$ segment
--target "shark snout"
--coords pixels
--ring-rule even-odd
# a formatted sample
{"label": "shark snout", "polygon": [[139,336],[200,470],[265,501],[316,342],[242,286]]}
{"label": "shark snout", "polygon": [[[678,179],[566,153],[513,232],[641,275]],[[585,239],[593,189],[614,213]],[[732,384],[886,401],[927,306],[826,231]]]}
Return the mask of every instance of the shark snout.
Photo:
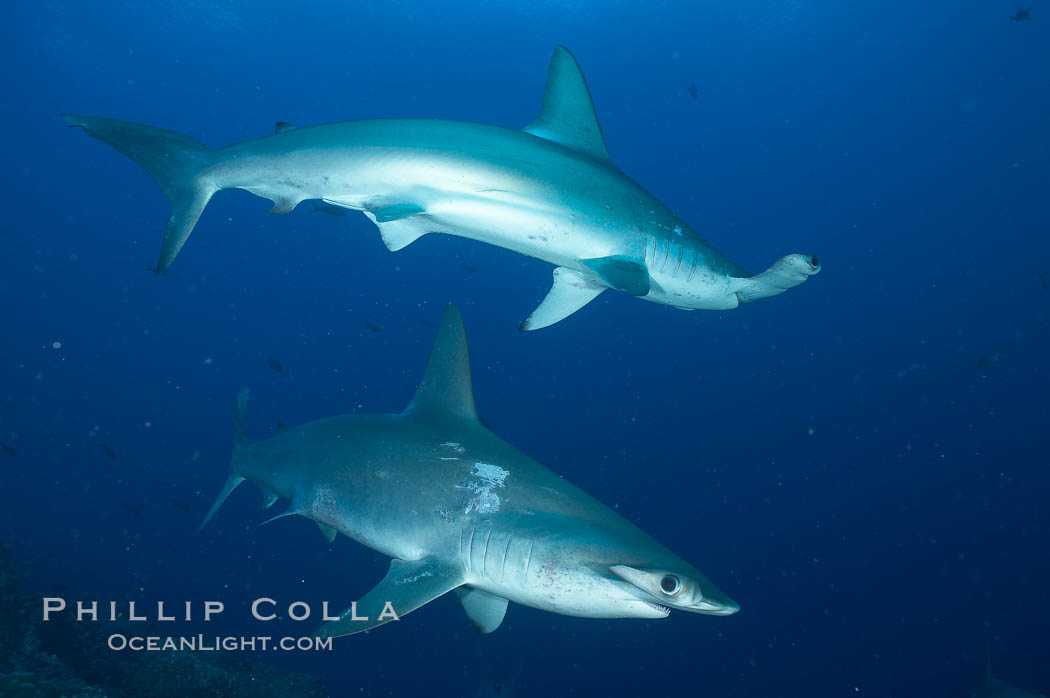
{"label": "shark snout", "polygon": [[709,615],[724,616],[728,616],[737,613],[740,609],[740,605],[727,597],[719,599],[713,599],[705,598],[696,604],[695,608],[698,612]]}

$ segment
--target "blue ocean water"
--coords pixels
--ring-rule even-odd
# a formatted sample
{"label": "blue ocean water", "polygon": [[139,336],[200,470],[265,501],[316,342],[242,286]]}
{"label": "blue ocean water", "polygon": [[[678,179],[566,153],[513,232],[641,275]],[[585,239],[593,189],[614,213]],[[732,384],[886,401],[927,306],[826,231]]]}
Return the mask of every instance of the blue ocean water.
{"label": "blue ocean water", "polygon": [[[249,632],[236,610],[262,595],[285,601],[359,598],[383,576],[388,559],[343,538],[328,546],[309,521],[289,519],[261,528],[256,493],[238,491],[203,533],[194,532],[224,478],[231,448],[234,393],[250,385],[249,429],[256,438],[333,413],[399,411],[413,395],[444,303],[456,302],[468,323],[478,407],[496,433],[619,511],[706,573],[743,608],[728,619],[676,613],[661,621],[575,619],[512,605],[503,626],[489,637],[474,634],[454,597],[442,598],[391,627],[338,641],[333,653],[266,654],[261,662],[323,676],[334,696],[492,695],[496,679],[504,695],[969,696],[980,688],[989,651],[996,676],[1031,690],[1050,692],[1048,312],[1050,264],[1050,6],[1035,6],[1028,21],[1009,21],[1018,8],[1009,2],[850,3],[518,2],[259,3],[197,0],[183,3],[13,2],[4,6],[6,217],[0,266],[0,440],[4,479],[0,537],[12,544],[27,594],[75,598],[222,599],[230,610],[208,631]],[[550,287],[550,265],[466,240],[432,235],[391,254],[363,215],[321,216],[307,202],[287,216],[267,216],[270,204],[241,191],[217,194],[168,276],[152,275],[169,205],[149,176],[120,154],[64,126],[57,114],[69,111],[161,125],[216,147],[270,133],[276,120],[300,124],[389,116],[437,117],[520,127],[536,116],[550,53],[561,43],[582,63],[614,162],[731,258],[756,272],[790,251],[818,253],[825,270],[795,291],[733,311],[684,313],[609,292],[563,323],[531,334],[515,330]],[[316,624],[282,621],[281,630],[309,635]]]}

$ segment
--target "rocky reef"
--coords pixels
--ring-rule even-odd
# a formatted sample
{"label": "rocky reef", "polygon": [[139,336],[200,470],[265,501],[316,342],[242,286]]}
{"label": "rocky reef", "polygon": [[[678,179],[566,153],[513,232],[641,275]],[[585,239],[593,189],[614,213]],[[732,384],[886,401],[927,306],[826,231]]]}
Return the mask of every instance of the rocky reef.
{"label": "rocky reef", "polygon": [[175,651],[145,652],[112,651],[106,648],[106,639],[110,631],[91,623],[77,623],[64,617],[54,618],[46,624],[40,623],[40,599],[23,595],[18,588],[18,576],[11,564],[9,546],[0,541],[0,696],[15,698],[184,698],[188,696],[204,696],[250,698],[319,698],[328,695],[321,680],[313,677],[282,672],[258,663],[240,653]]}

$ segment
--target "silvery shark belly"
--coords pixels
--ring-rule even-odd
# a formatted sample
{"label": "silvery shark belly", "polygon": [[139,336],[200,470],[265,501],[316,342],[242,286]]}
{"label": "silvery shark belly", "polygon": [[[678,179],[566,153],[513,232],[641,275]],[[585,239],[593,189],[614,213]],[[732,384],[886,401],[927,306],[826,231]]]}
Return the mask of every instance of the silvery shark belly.
{"label": "silvery shark belly", "polygon": [[173,202],[157,270],[164,271],[179,253],[212,195],[222,189],[241,188],[274,201],[273,213],[287,213],[303,200],[318,199],[363,212],[377,224],[388,248],[397,251],[425,234],[438,232],[478,240],[547,261],[556,267],[551,291],[521,329],[538,329],[562,320],[608,289],[682,309],[725,309],[784,292],[821,270],[816,257],[798,254],[784,256],[761,274],[753,275],[715,250],[688,225],[615,167],[608,155],[586,83],[573,56],[560,46],[553,55],[539,118],[521,131],[483,124],[434,120],[367,120],[297,128],[280,122],[275,134],[212,151],[182,134],[116,120],[66,115],[64,119],[133,158],[149,172]]}

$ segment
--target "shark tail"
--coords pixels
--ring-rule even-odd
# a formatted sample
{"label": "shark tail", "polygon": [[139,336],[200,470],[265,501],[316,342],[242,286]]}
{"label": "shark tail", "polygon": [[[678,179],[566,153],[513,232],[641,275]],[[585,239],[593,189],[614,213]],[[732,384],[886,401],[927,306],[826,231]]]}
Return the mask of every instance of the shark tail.
{"label": "shark tail", "polygon": [[[245,427],[244,414],[249,396],[249,388],[243,387],[237,392],[234,419],[234,437],[233,456],[231,460],[230,473],[222,489],[199,527],[198,532],[203,529],[230,495],[246,479],[237,472],[235,465],[238,453],[242,448],[251,444]],[[268,502],[272,504],[276,497]]]}
{"label": "shark tail", "polygon": [[163,272],[170,266],[186,241],[211,197],[220,188],[202,174],[216,161],[215,153],[188,136],[158,128],[119,120],[63,114],[62,118],[69,126],[82,128],[91,136],[107,144],[135,161],[155,180],[170,201],[171,211],[156,269],[158,274]]}

